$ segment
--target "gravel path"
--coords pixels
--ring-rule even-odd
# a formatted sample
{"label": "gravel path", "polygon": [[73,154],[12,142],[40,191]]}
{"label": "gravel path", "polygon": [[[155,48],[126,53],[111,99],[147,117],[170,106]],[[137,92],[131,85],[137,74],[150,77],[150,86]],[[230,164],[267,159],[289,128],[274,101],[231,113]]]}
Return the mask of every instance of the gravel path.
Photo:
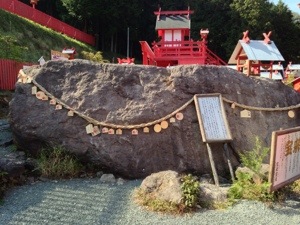
{"label": "gravel path", "polygon": [[138,206],[131,201],[131,195],[134,188],[140,186],[141,180],[131,181],[127,181],[123,184],[102,183],[99,179],[73,179],[75,180],[38,182],[33,184],[17,187],[8,192],[3,202],[0,206],[0,224],[5,225],[9,224],[36,225],[52,224],[55,225],[77,225],[90,224],[88,225],[101,224],[105,225],[114,224],[126,224],[130,225],[139,224],[172,224],[170,225],[181,224],[194,225],[198,224],[221,225],[251,225],[255,224],[264,225],[296,225],[300,224],[300,199],[287,201],[284,205],[278,206],[271,209],[262,203],[251,201],[242,201],[229,209],[220,211],[216,210],[202,210],[191,215],[179,216],[162,215],[157,213],[149,212]]}

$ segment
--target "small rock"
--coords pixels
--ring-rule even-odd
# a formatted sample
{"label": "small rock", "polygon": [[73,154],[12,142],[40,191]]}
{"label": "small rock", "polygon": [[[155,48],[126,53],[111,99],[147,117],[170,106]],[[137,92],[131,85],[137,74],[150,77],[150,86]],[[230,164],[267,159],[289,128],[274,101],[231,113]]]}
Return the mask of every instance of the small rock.
{"label": "small rock", "polygon": [[116,182],[116,180],[113,174],[103,174],[100,179],[101,182],[114,183]]}
{"label": "small rock", "polygon": [[156,197],[158,199],[169,202],[172,202],[176,204],[180,203],[182,199],[183,195],[181,188],[181,184],[179,175],[178,173],[174,171],[169,170],[167,171],[163,171],[156,173],[154,173],[144,179],[140,187],[144,192],[151,195]]}
{"label": "small rock", "polygon": [[227,195],[229,188],[230,187],[219,187],[215,185],[205,183],[204,185],[203,183],[199,185],[201,190],[200,195],[200,200],[206,202],[223,202],[227,200]]}
{"label": "small rock", "polygon": [[125,182],[125,180],[121,178],[118,178],[117,181],[117,185],[123,185]]}

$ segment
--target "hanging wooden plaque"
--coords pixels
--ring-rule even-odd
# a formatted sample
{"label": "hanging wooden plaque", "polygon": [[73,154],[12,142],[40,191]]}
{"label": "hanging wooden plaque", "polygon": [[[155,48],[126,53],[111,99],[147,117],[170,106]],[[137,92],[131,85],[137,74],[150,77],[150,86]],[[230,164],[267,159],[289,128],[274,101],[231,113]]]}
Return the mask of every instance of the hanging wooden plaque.
{"label": "hanging wooden plaque", "polygon": [[26,83],[32,83],[32,78],[31,77],[27,77],[26,79]]}
{"label": "hanging wooden plaque", "polygon": [[40,91],[39,90],[36,94],[36,98],[40,99],[40,101],[43,97],[44,96],[45,96],[44,92]]}
{"label": "hanging wooden plaque", "polygon": [[86,126],[86,133],[89,134],[93,132],[93,126],[94,125],[90,124]]}
{"label": "hanging wooden plaque", "polygon": [[150,131],[148,127],[144,127],[143,130],[144,133],[149,133]]}
{"label": "hanging wooden plaque", "polygon": [[171,117],[169,121],[171,123],[175,123],[176,121],[177,120],[173,117]]}
{"label": "hanging wooden plaque", "polygon": [[246,110],[242,110],[240,113],[240,117],[243,118],[251,118],[251,112],[250,111],[245,109]]}
{"label": "hanging wooden plaque", "polygon": [[154,127],[154,131],[157,133],[159,133],[161,130],[162,129],[160,124],[156,124]]}
{"label": "hanging wooden plaque", "polygon": [[179,121],[183,119],[183,114],[181,113],[177,113],[175,116],[178,121],[179,119]]}
{"label": "hanging wooden plaque", "polygon": [[61,104],[57,104],[55,107],[55,110],[61,110],[62,109],[62,105]]}
{"label": "hanging wooden plaque", "polygon": [[162,129],[167,129],[168,127],[168,122],[166,121],[162,121],[161,124],[160,124]]}
{"label": "hanging wooden plaque", "polygon": [[56,105],[56,100],[55,99],[51,99],[50,101],[50,105]]}
{"label": "hanging wooden plaque", "polygon": [[122,130],[121,129],[117,129],[116,132],[117,135],[122,135]]}
{"label": "hanging wooden plaque", "polygon": [[42,100],[47,101],[48,100],[48,96],[44,95],[42,98]]}
{"label": "hanging wooden plaque", "polygon": [[288,115],[290,118],[294,118],[295,116],[295,112],[293,110],[289,110],[291,111],[288,111]]}
{"label": "hanging wooden plaque", "polygon": [[37,87],[35,86],[32,87],[32,93],[31,91],[32,95],[36,95],[37,91]]}
{"label": "hanging wooden plaque", "polygon": [[67,115],[71,117],[74,116],[74,111],[73,110],[69,110]]}
{"label": "hanging wooden plaque", "polygon": [[108,133],[108,128],[104,127],[103,127],[101,131],[103,133]]}
{"label": "hanging wooden plaque", "polygon": [[100,134],[100,130],[98,126],[94,126],[93,129],[92,136],[96,136],[96,135]]}
{"label": "hanging wooden plaque", "polygon": [[18,74],[18,78],[23,78],[27,77],[27,76],[22,69],[20,69]]}
{"label": "hanging wooden plaque", "polygon": [[137,129],[133,129],[132,131],[132,135],[138,135],[138,130]]}
{"label": "hanging wooden plaque", "polygon": [[113,129],[109,129],[108,132],[108,134],[115,134],[115,130]]}

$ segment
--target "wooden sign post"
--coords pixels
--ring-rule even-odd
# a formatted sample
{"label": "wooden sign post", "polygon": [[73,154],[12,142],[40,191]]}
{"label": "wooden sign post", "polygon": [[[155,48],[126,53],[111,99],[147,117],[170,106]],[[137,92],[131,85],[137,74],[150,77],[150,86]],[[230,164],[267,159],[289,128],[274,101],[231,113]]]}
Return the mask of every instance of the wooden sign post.
{"label": "wooden sign post", "polygon": [[224,108],[221,94],[217,93],[212,94],[203,94],[195,95],[194,97],[201,134],[203,142],[205,142],[207,147],[210,162],[214,178],[215,184],[219,187],[219,181],[209,143],[218,142],[225,142],[224,146],[225,154],[226,155],[232,179],[234,179],[231,164],[229,158],[228,150],[226,142],[232,141],[232,137],[229,128]]}

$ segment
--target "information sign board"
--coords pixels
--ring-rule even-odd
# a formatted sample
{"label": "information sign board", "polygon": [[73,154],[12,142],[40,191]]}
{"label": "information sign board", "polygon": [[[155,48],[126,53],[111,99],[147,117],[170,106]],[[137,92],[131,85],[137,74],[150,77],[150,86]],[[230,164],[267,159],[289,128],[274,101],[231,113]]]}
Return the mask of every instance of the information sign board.
{"label": "information sign board", "polygon": [[272,142],[271,149],[270,166],[269,181],[271,184],[271,191],[277,190],[287,184],[291,183],[296,180],[300,178],[300,127],[297,127],[278,131],[274,131],[272,134]]}
{"label": "information sign board", "polygon": [[197,114],[201,132],[203,142],[211,143],[212,142],[225,142],[232,141],[232,136],[228,124],[223,104],[222,96],[218,92],[213,94],[199,94],[194,96],[195,105],[196,105]]}

